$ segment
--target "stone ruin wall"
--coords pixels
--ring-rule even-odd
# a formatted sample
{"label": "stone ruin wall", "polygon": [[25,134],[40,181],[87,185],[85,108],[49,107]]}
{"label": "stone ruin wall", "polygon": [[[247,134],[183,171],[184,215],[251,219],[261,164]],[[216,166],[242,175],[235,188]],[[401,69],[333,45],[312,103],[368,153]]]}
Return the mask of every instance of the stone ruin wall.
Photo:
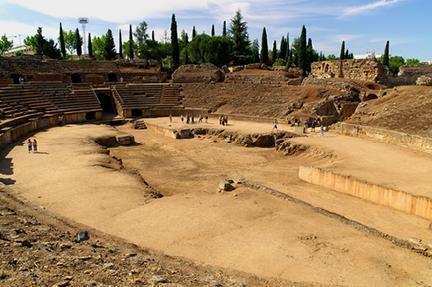
{"label": "stone ruin wall", "polygon": [[158,62],[152,60],[124,61],[65,61],[49,59],[33,56],[25,56],[21,57],[0,57],[0,85],[7,85],[13,83],[12,75],[23,77],[26,82],[33,81],[61,81],[66,83],[70,83],[73,74],[79,74],[81,78],[82,82],[89,82],[95,84],[101,84],[109,81],[109,74],[114,75],[119,81],[121,77],[125,82],[140,83],[146,82],[151,83],[166,81],[166,74],[162,73]]}
{"label": "stone ruin wall", "polygon": [[324,79],[333,78],[340,78],[353,80],[370,81],[378,83],[384,82],[387,78],[388,71],[382,64],[375,60],[365,59],[355,59],[351,60],[347,60],[321,61],[312,63],[310,78]]}

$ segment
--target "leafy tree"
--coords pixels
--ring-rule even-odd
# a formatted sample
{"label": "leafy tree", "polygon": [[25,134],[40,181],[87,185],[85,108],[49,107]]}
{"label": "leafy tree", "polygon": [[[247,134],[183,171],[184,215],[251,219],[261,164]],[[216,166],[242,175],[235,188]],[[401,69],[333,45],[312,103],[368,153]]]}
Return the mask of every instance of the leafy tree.
{"label": "leafy tree", "polygon": [[215,29],[214,24],[212,24],[211,35],[211,36],[215,36]]}
{"label": "leafy tree", "polygon": [[251,46],[252,58],[252,62],[254,63],[258,63],[260,62],[260,58],[259,43],[257,39],[255,39],[252,44]]}
{"label": "leafy tree", "polygon": [[148,26],[146,22],[144,21],[138,24],[139,25],[135,28],[135,32],[134,34],[136,41],[136,43],[138,47],[144,45],[145,45],[147,38],[148,40],[148,36],[147,32]]}
{"label": "leafy tree", "polygon": [[341,47],[340,54],[340,58],[342,61],[345,57],[345,41],[343,41]]}
{"label": "leafy tree", "polygon": [[95,37],[93,38],[92,43],[92,49],[97,60],[104,60],[104,51],[107,41],[107,36],[105,35],[101,35],[103,36]]}
{"label": "leafy tree", "polygon": [[306,75],[306,72],[310,69],[308,68],[307,49],[307,45],[306,41],[307,41],[306,33],[306,29],[304,25],[303,25],[300,38],[299,39],[299,46],[296,54],[298,59],[298,67],[299,67],[303,70],[303,74]]}
{"label": "leafy tree", "polygon": [[223,24],[222,36],[226,37],[227,36],[226,21],[224,21]]}
{"label": "leafy tree", "polygon": [[269,60],[268,49],[267,36],[266,29],[264,26],[262,33],[261,49],[260,58],[260,62],[265,64],[269,64]]}
{"label": "leafy tree", "polygon": [[227,38],[222,36],[216,36],[212,37],[206,34],[202,34],[197,36],[188,44],[188,49],[191,59],[194,63],[212,63],[218,66],[224,65],[228,63],[230,59],[229,54],[231,44]]}
{"label": "leafy tree", "polygon": [[116,58],[117,54],[116,55],[115,45],[112,32],[109,28],[106,34],[106,40],[105,45],[103,51],[103,58],[106,60],[113,60]]}
{"label": "leafy tree", "polygon": [[63,57],[64,58],[66,58],[67,54],[66,53],[66,49],[64,35],[63,29],[62,27],[62,23],[60,23],[59,34],[59,36],[60,50]]}
{"label": "leafy tree", "polygon": [[420,63],[421,62],[417,59],[408,58],[410,59],[406,59],[406,66],[410,66],[419,65]]}
{"label": "leafy tree", "polygon": [[92,42],[91,33],[89,33],[88,36],[88,54],[90,58],[93,58],[94,57],[93,50]]}
{"label": "leafy tree", "polygon": [[327,56],[326,59],[329,60],[336,60],[337,58],[335,55],[331,54]]}
{"label": "leafy tree", "polygon": [[122,35],[121,29],[119,29],[119,58],[122,59],[123,59],[123,50]]}
{"label": "leafy tree", "polygon": [[173,69],[177,69],[179,66],[180,56],[178,39],[177,30],[177,23],[175,18],[175,14],[172,15],[171,28],[171,35],[172,55],[172,67]]}
{"label": "leafy tree", "polygon": [[388,67],[390,66],[389,51],[389,41],[387,41],[386,44],[383,57],[383,65],[387,66]]}
{"label": "leafy tree", "polygon": [[77,28],[75,32],[76,40],[76,47],[77,55],[80,57],[82,54],[82,39],[79,33],[79,29]]}
{"label": "leafy tree", "polygon": [[195,26],[193,26],[192,33],[192,41],[193,39],[197,34],[196,31]]}
{"label": "leafy tree", "polygon": [[233,50],[233,59],[236,64],[242,64],[250,61],[250,44],[249,37],[247,29],[247,22],[243,21],[243,17],[240,10],[237,10],[235,16],[231,20],[229,32],[229,38],[232,43]]}
{"label": "leafy tree", "polygon": [[13,41],[9,41],[6,35],[3,35],[0,39],[0,55],[2,55],[12,48],[13,46]]}
{"label": "leafy tree", "polygon": [[273,64],[276,60],[278,56],[277,49],[277,44],[276,40],[274,40],[273,45],[272,53],[272,57],[271,61]]}
{"label": "leafy tree", "polygon": [[132,29],[132,25],[130,25],[129,28],[129,32],[128,51],[128,55],[129,59],[134,59],[134,45]]}
{"label": "leafy tree", "polygon": [[[395,75],[399,73],[399,70],[401,66],[405,65],[405,61],[403,57],[399,56],[391,56],[389,60],[389,70]],[[381,60],[384,61],[384,59]]]}
{"label": "leafy tree", "polygon": [[37,55],[42,56],[46,56],[51,58],[60,59],[61,57],[61,53],[57,46],[52,39],[48,40],[45,39],[42,34],[42,29],[43,28],[39,27],[36,34],[32,36],[28,36],[24,41],[24,44],[32,49],[33,52]]}
{"label": "leafy tree", "polygon": [[63,35],[66,49],[68,54],[72,55],[75,53],[77,45],[76,41],[77,39],[75,31],[69,30],[71,31],[63,32]]}
{"label": "leafy tree", "polygon": [[286,66],[286,62],[285,60],[281,58],[277,58],[273,63],[273,67]]}

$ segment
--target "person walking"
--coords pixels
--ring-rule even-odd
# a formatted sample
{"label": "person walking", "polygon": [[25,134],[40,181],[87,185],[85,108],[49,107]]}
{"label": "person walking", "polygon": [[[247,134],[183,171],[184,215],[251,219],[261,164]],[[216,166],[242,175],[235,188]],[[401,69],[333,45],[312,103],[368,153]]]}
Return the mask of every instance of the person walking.
{"label": "person walking", "polygon": [[37,141],[36,139],[33,139],[33,145],[32,143],[33,147],[33,151],[35,154],[38,150],[37,144],[38,146]]}
{"label": "person walking", "polygon": [[325,125],[321,124],[320,129],[320,136],[323,137],[324,135],[324,130],[325,132],[324,126]]}
{"label": "person walking", "polygon": [[277,125],[278,127],[278,123],[277,119],[274,119],[273,124],[273,129],[271,130],[276,130],[277,132],[278,128]]}
{"label": "person walking", "polygon": [[28,147],[28,151],[29,153],[32,152],[32,143],[31,139],[28,139],[27,143]]}
{"label": "person walking", "polygon": [[208,115],[206,113],[205,118],[205,123],[208,123]]}

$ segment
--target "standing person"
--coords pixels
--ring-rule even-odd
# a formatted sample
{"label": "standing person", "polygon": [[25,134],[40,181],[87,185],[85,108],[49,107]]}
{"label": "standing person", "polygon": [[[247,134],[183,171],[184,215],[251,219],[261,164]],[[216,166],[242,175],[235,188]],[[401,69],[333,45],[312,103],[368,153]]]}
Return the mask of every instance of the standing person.
{"label": "standing person", "polygon": [[189,114],[187,114],[186,119],[186,124],[189,124],[190,120],[190,118]]}
{"label": "standing person", "polygon": [[205,123],[208,123],[208,115],[206,113],[205,118]]}
{"label": "standing person", "polygon": [[324,133],[325,129],[323,124],[321,124],[320,129],[320,134],[322,138],[324,135]]}
{"label": "standing person", "polygon": [[224,121],[225,121],[225,125],[229,126],[228,125],[228,116],[225,116]]}
{"label": "standing person", "polygon": [[273,130],[277,130],[276,131],[278,130],[277,124],[278,126],[278,122],[277,119],[274,119],[273,124]]}
{"label": "standing person", "polygon": [[31,139],[28,139],[27,143],[28,147],[28,151],[29,153],[32,152],[32,143]]}
{"label": "standing person", "polygon": [[172,115],[170,113],[169,118],[171,124],[172,122]]}
{"label": "standing person", "polygon": [[315,132],[316,122],[316,121],[317,120],[313,119],[311,124],[312,132]]}
{"label": "standing person", "polygon": [[33,152],[37,152],[38,151],[37,144],[37,140],[35,139],[33,139]]}
{"label": "standing person", "polygon": [[185,116],[181,115],[181,120],[182,124],[184,121],[184,117]]}

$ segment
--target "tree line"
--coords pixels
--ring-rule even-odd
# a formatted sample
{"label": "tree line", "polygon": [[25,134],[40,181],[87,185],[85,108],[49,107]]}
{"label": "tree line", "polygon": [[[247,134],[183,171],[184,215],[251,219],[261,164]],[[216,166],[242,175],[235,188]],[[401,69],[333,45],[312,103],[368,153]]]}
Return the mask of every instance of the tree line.
{"label": "tree line", "polygon": [[[230,21],[229,26],[224,20],[221,35],[216,35],[215,26],[211,25],[211,35],[204,33],[198,34],[194,25],[190,38],[188,33],[184,31],[179,34],[177,30],[177,22],[174,13],[171,20],[170,37],[166,33],[161,41],[156,40],[153,31],[148,35],[148,24],[144,21],[138,24],[134,29],[130,24],[128,39],[123,41],[121,30],[118,31],[118,47],[116,48],[112,30],[108,29],[107,34],[92,37],[90,32],[87,36],[87,42],[88,58],[97,60],[132,59],[136,58],[143,59],[154,59],[159,60],[162,66],[172,71],[182,64],[191,64],[212,63],[218,66],[229,65],[242,65],[252,63],[260,63],[272,66],[300,67],[306,74],[310,72],[312,62],[325,60],[348,59],[353,59],[354,55],[346,47],[345,41],[342,42],[339,58],[333,55],[326,56],[322,53],[318,53],[314,48],[312,39],[308,37],[306,27],[302,27],[300,36],[291,40],[289,33],[281,37],[279,44],[275,41],[269,49],[266,27],[262,29],[261,46],[257,39],[250,42],[247,23],[244,19],[239,9]],[[42,28],[38,28],[36,35],[27,37],[24,41],[25,45],[30,46],[36,55],[42,55],[58,59],[67,59],[75,55],[82,57],[83,38],[78,28],[74,31],[64,31],[60,22],[59,35],[56,43],[51,39],[47,40],[42,34]],[[395,60],[399,63],[401,59],[393,59],[389,55],[389,43],[387,42],[381,61],[394,72]],[[0,53],[2,50],[2,42],[6,41],[1,37],[0,42]],[[8,47],[9,42],[3,44]]]}

